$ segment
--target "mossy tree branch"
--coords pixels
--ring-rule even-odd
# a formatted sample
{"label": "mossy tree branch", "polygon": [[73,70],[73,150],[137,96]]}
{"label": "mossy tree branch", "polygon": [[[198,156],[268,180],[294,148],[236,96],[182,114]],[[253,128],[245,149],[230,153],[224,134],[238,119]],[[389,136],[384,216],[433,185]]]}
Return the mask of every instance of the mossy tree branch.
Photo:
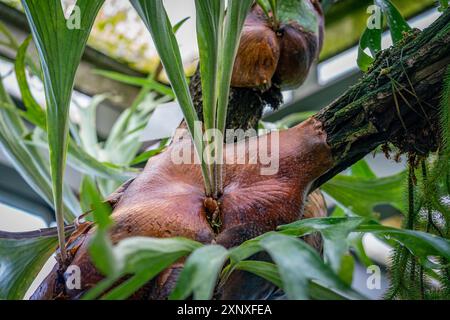
{"label": "mossy tree branch", "polygon": [[328,136],[327,141],[332,150],[334,162],[333,168],[315,182],[316,188],[337,174],[364,157],[379,146],[390,142],[402,152],[424,156],[438,147],[438,119],[439,103],[443,85],[443,78],[450,61],[450,10],[448,10],[428,28],[421,32],[416,30],[405,37],[404,41],[380,53],[370,71],[355,85],[333,103],[319,112],[315,118],[321,121]]}

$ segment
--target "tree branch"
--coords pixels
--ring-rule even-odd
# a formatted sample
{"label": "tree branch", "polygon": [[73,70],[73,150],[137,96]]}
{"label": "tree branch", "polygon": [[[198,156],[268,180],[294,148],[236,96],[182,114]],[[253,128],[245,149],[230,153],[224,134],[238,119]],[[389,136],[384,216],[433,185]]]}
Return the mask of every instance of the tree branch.
{"label": "tree branch", "polygon": [[437,149],[439,128],[437,118],[443,83],[443,78],[450,61],[450,10],[446,10],[439,19],[422,32],[416,30],[405,37],[404,41],[380,53],[371,69],[359,82],[333,103],[318,113],[315,118],[321,122],[327,135],[327,142],[331,148],[334,162],[333,168],[315,182],[314,186],[318,187],[380,146],[390,142],[402,153],[408,153],[414,155],[425,155]]}

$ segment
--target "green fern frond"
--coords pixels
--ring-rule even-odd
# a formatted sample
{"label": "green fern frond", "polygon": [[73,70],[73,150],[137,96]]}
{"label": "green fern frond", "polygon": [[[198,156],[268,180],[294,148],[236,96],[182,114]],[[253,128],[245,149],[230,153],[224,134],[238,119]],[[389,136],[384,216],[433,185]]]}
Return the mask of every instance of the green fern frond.
{"label": "green fern frond", "polygon": [[392,300],[418,300],[422,298],[421,285],[419,280],[421,276],[420,272],[420,268],[416,258],[405,248],[399,245],[396,248],[391,261],[390,276],[390,287],[385,295],[385,299]]}
{"label": "green fern frond", "polygon": [[450,151],[450,68],[449,66],[444,77],[444,82],[441,101],[440,112],[441,139],[443,144],[443,148],[442,148],[446,155],[449,155]]}

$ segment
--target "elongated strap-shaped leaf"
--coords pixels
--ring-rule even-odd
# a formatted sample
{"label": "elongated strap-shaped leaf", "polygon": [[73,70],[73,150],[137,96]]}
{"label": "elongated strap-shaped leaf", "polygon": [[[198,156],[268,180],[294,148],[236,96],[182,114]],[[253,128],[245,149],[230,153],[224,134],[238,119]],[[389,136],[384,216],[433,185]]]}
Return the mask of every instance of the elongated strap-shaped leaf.
{"label": "elongated strap-shaped leaf", "polygon": [[140,164],[146,162],[151,158],[159,154],[166,149],[166,146],[163,146],[156,149],[147,151],[146,151],[138,155],[131,163],[132,166]]}
{"label": "elongated strap-shaped leaf", "polygon": [[[0,144],[9,158],[11,163],[17,171],[32,189],[47,202],[50,206],[54,205],[51,180],[49,171],[47,166],[47,162],[44,161],[39,153],[24,142],[23,137],[28,133],[21,118],[17,113],[17,108],[14,104],[5,90],[2,81],[0,81]],[[63,190],[63,197],[65,218],[69,221],[73,221],[80,211],[80,208],[77,200],[69,188],[66,185]]]}
{"label": "elongated strap-shaped leaf", "polygon": [[341,266],[342,256],[349,251],[348,250],[349,245],[347,239],[350,233],[352,232],[363,223],[365,219],[356,217],[354,218],[317,218],[301,220],[295,223],[295,228],[291,228],[289,225],[280,227],[281,231],[285,230],[285,234],[289,234],[299,237],[316,232],[320,232],[323,238],[324,244],[324,254],[325,260],[335,272],[338,272]]}
{"label": "elongated strap-shaped leaf", "polygon": [[162,256],[156,256],[152,261],[152,263],[147,265],[145,269],[143,269],[121,284],[115,288],[111,290],[100,299],[105,300],[123,300],[128,298],[160,273],[169,267],[185,255],[183,252],[178,252],[174,253],[168,253]]}
{"label": "elongated strap-shaped leaf", "polygon": [[[216,128],[223,134],[225,131],[231,81],[234,64],[238,50],[242,31],[245,20],[254,0],[229,0],[225,20],[224,35],[221,50],[218,88],[218,99],[216,121],[217,121]],[[218,165],[218,169],[215,173],[216,181],[214,182],[216,191],[221,192],[223,187],[223,175],[222,168]],[[216,151],[218,160],[223,158],[223,145],[222,141],[217,141]]]}
{"label": "elongated strap-shaped leaf", "polygon": [[203,160],[203,135],[201,126],[199,126],[199,120],[193,104],[184,72],[180,51],[170,22],[163,4],[162,0],[131,0],[132,4],[144,22],[151,34],[160,58],[182,110],[198,156],[202,164],[202,170],[206,192],[211,195],[211,187],[210,176],[206,164]]}
{"label": "elongated strap-shaped leaf", "polygon": [[[375,0],[374,4],[378,6],[380,12],[376,12],[372,15],[377,19],[375,14],[382,14],[376,22],[380,25],[377,26],[372,23],[365,30],[360,40],[357,61],[359,67],[362,71],[366,72],[375,59],[375,55],[381,50],[381,40],[383,24],[383,16],[385,16],[388,24],[393,42],[397,43],[404,38],[404,32],[409,32],[411,28],[402,16],[391,0]],[[366,48],[370,50],[372,57],[365,52]]]}
{"label": "elongated strap-shaped leaf", "polygon": [[[251,260],[239,262],[236,266],[236,270],[241,270],[245,271],[250,272],[267,280],[271,282],[280,288],[283,288],[283,283],[277,267],[275,264],[267,262],[261,261],[256,261]],[[321,300],[347,300],[347,298],[323,286],[311,281],[309,285],[309,293],[312,299]]]}
{"label": "elongated strap-shaped leaf", "polygon": [[272,235],[261,240],[261,245],[270,255],[276,264],[283,282],[283,287],[289,299],[300,299],[302,300],[310,298],[309,287],[309,281],[313,280],[335,291],[349,299],[364,299],[364,297],[353,290],[340,280],[336,274],[326,265],[322,261],[318,253],[304,242],[294,238],[282,235]]}
{"label": "elongated strap-shaped leaf", "polygon": [[367,232],[382,236],[388,240],[392,239],[398,242],[402,245],[410,250],[414,255],[420,259],[422,263],[427,264],[427,259],[431,256],[440,256],[444,258],[448,261],[450,260],[450,241],[446,239],[424,232],[404,229],[400,229],[374,224],[363,224],[354,231],[360,232]]}
{"label": "elongated strap-shaped leaf", "polygon": [[[60,0],[50,0],[46,1],[34,0],[22,0],[22,4],[32,31],[33,37],[38,50],[44,77],[47,107],[47,127],[50,150],[51,173],[53,185],[53,191],[57,223],[60,229],[60,247],[64,248],[64,237],[62,228],[64,224],[62,195],[63,191],[63,179],[65,166],[69,126],[68,122],[69,108],[74,82],[75,73],[78,67],[89,35],[96,16],[104,0],[78,0],[74,11],[75,19],[79,19],[79,25],[67,23]],[[66,253],[62,252],[63,258]]]}
{"label": "elongated strap-shaped leaf", "polygon": [[198,249],[188,258],[182,271],[176,287],[170,297],[172,299],[185,299],[192,295],[195,300],[206,300],[211,299],[216,285],[219,274],[224,264],[228,257],[228,252],[224,247],[216,245],[210,245]]}
{"label": "elongated strap-shaped leaf", "polygon": [[425,264],[428,256],[440,256],[449,260],[450,256],[450,241],[446,239],[427,233],[419,231],[393,228],[381,225],[377,223],[360,218],[355,217],[343,218],[337,218],[330,217],[326,218],[317,218],[298,221],[288,225],[282,226],[279,228],[282,234],[298,237],[316,232],[320,232],[329,243],[333,239],[342,239],[351,232],[356,232],[371,233],[383,237],[388,240],[394,240],[407,248]]}
{"label": "elongated strap-shaped leaf", "polygon": [[[103,296],[103,299],[123,299],[127,298],[163,270],[170,266],[179,259],[187,255],[196,249],[203,246],[199,243],[191,240],[180,238],[161,239],[153,238],[136,237],[126,239],[118,243],[112,250],[112,255],[115,262],[114,270],[104,270],[110,273],[106,280],[95,287],[87,293],[84,299],[95,299],[110,287],[122,276],[127,275],[132,275],[132,277],[121,285],[113,289],[107,294]],[[100,251],[93,252],[94,263],[96,260],[100,265],[104,265],[103,257],[104,253]],[[97,236],[107,239],[107,235],[104,233]]]}
{"label": "elongated strap-shaped leaf", "polygon": [[[320,232],[323,240],[323,254],[325,262],[332,268],[334,272],[340,275],[341,279],[345,279],[347,283],[351,283],[353,272],[354,263],[353,258],[349,253],[349,247],[351,243],[349,236],[359,226],[366,221],[366,219],[357,217],[343,218],[330,217],[328,218],[317,218],[301,220],[295,223],[295,229],[288,226],[281,226],[280,229],[283,234],[292,235],[298,237],[304,236],[316,232]],[[353,238],[355,246],[357,240]]]}
{"label": "elongated strap-shaped leaf", "polygon": [[[196,0],[197,26],[197,37],[200,59],[200,69],[202,89],[203,113],[203,119],[208,143],[211,142],[210,130],[215,128],[216,122],[216,114],[217,108],[219,71],[221,42],[223,38],[223,24],[225,5],[225,0]],[[210,176],[214,178],[214,165],[209,152],[206,156],[208,157],[209,171]]]}
{"label": "elongated strap-shaped leaf", "polygon": [[85,150],[88,154],[94,157],[98,157],[99,141],[98,142],[96,122],[97,118],[97,110],[99,105],[110,96],[107,94],[101,94],[93,97],[90,103],[84,108],[79,108],[80,121],[79,124],[79,131],[78,135],[80,139],[81,144]]}
{"label": "elongated strap-shaped leaf", "polygon": [[206,130],[214,128],[215,124],[215,115],[217,104],[217,89],[219,66],[220,46],[223,35],[223,22],[225,6],[224,0],[196,0],[197,24],[197,37],[200,59],[200,68],[202,83],[203,115]]}
{"label": "elongated strap-shaped leaf", "polygon": [[33,97],[30,89],[28,83],[26,76],[26,63],[27,51],[29,44],[32,39],[29,36],[18,49],[15,65],[15,72],[23,101],[26,108],[27,109],[26,116],[32,123],[36,123],[40,127],[46,128],[46,117],[45,112]]}
{"label": "elongated strap-shaped leaf", "polygon": [[408,32],[412,29],[405,20],[401,14],[395,6],[390,0],[375,0],[375,2],[381,9],[381,10],[385,15],[387,19],[387,22],[389,26],[392,39],[395,44],[401,41],[404,37],[404,32]]}
{"label": "elongated strap-shaped leaf", "polygon": [[190,240],[182,238],[172,238],[168,239],[148,238],[137,237],[123,240],[114,248],[115,253],[124,263],[124,270],[128,273],[138,273],[146,269],[147,264],[151,264],[155,257],[180,252],[186,255],[198,248],[202,246],[200,243]]}
{"label": "elongated strap-shaped leaf", "polygon": [[45,263],[56,250],[58,243],[57,235],[51,236],[31,237],[33,238],[25,237],[22,239],[16,239],[13,234],[0,233],[0,299],[17,300],[23,298],[29,287]]}
{"label": "elongated strap-shaped leaf", "polygon": [[[382,25],[378,28],[374,27],[371,29],[367,27],[362,35],[359,43],[357,63],[359,67],[362,71],[367,72],[370,66],[375,60],[375,55],[381,50],[382,30]],[[372,57],[365,52],[366,48],[370,50]]]}
{"label": "elongated strap-shaped leaf", "polygon": [[[193,241],[179,238],[170,239],[132,238],[121,244],[118,245],[113,252],[119,266],[123,266],[123,269],[118,269],[118,274],[111,274],[104,283],[101,283],[87,294],[83,299],[94,299],[114,283],[121,275],[132,274],[131,278],[117,286],[101,297],[102,300],[123,300],[128,298],[161,272],[169,267],[178,260],[197,248],[199,244]],[[96,256],[100,257],[104,254],[99,252]]]}

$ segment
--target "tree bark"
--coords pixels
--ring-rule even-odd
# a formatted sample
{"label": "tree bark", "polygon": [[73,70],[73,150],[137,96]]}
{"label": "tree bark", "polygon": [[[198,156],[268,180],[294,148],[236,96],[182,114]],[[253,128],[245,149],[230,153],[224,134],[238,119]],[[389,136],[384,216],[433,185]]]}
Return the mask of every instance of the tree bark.
{"label": "tree bark", "polygon": [[334,166],[315,182],[314,186],[318,187],[334,176],[359,160],[381,145],[392,143],[400,153],[407,153],[420,156],[436,150],[438,146],[438,121],[439,105],[443,84],[443,79],[450,61],[450,10],[446,10],[439,19],[422,32],[415,30],[400,43],[380,53],[371,69],[359,82],[333,103],[319,112],[315,118],[321,122],[327,135],[327,141],[332,151]]}

